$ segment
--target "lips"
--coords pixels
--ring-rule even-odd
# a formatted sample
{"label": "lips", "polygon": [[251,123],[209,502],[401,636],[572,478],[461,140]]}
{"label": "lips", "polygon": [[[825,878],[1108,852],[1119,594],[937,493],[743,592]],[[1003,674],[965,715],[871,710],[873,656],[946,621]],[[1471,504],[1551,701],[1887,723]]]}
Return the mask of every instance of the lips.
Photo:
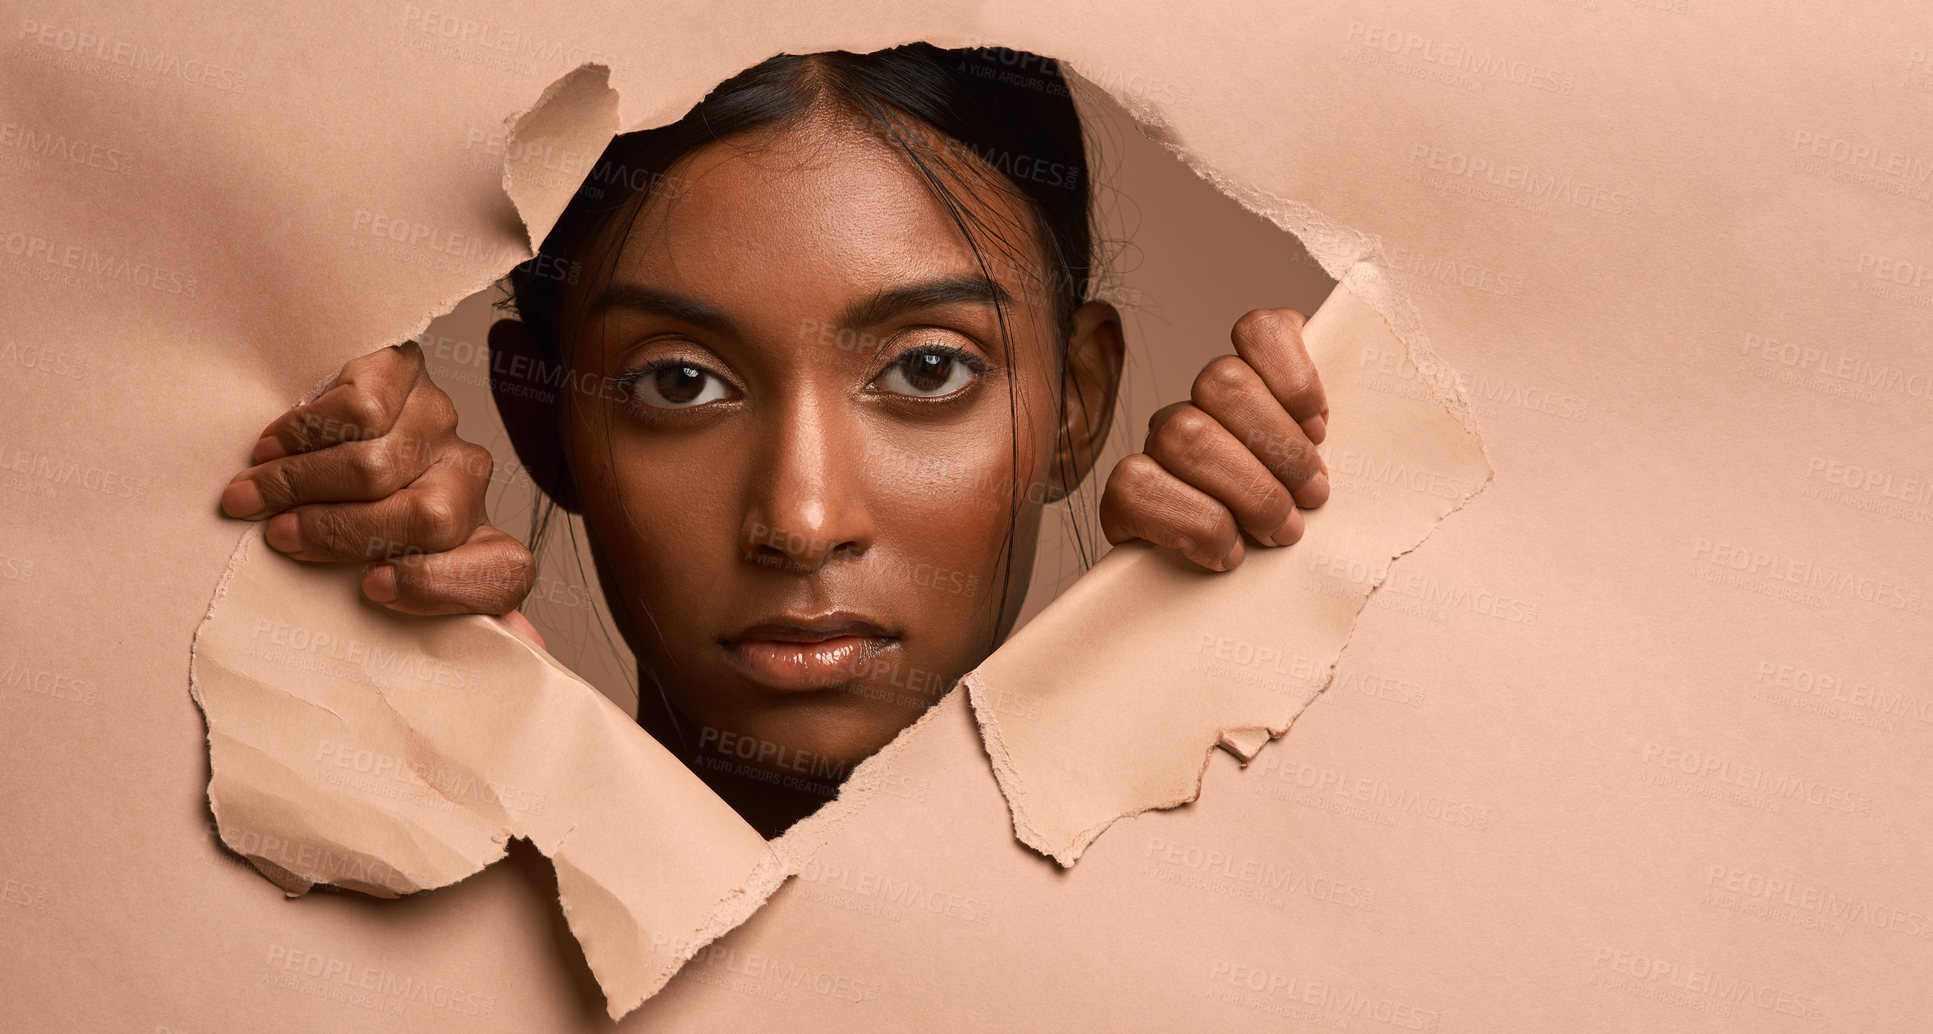
{"label": "lips", "polygon": [[864,676],[870,661],[897,644],[899,638],[874,622],[852,615],[836,614],[810,618],[782,618],[758,623],[721,642],[728,657],[753,680],[772,689],[799,692],[829,689]]}

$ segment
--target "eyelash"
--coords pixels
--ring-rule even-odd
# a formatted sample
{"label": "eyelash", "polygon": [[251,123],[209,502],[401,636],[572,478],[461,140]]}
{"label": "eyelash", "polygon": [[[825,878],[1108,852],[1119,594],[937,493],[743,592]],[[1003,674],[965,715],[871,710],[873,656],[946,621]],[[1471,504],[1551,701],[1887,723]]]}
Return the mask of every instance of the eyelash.
{"label": "eyelash", "polygon": [[[899,401],[923,405],[943,405],[958,401],[992,371],[989,364],[970,350],[952,345],[931,343],[914,346],[898,353],[880,368],[867,382],[867,388],[872,391],[878,381],[900,364],[919,355],[941,355],[960,363],[976,376],[969,385],[943,396],[920,396],[891,392],[880,392]],[[634,415],[642,417],[660,417],[666,414],[706,408],[711,402],[685,407],[665,407],[639,402],[636,397],[637,385],[667,369],[686,367],[695,369],[735,390],[726,379],[706,364],[674,356],[635,368],[616,379],[624,395],[623,407]]]}
{"label": "eyelash", "polygon": [[920,404],[937,404],[942,405],[960,400],[991,371],[985,361],[969,350],[956,346],[940,344],[925,344],[910,348],[894,356],[868,382],[869,389],[896,366],[918,355],[942,355],[962,364],[974,373],[975,379],[967,386],[945,395],[937,396],[914,396],[895,393],[886,393],[897,399]]}

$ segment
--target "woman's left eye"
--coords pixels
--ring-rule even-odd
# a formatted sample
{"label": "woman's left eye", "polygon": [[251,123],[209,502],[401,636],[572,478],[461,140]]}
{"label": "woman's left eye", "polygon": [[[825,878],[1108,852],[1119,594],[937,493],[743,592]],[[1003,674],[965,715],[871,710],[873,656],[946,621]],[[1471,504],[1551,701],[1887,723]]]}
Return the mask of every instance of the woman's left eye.
{"label": "woman's left eye", "polygon": [[928,348],[913,351],[899,357],[878,376],[871,386],[894,394],[930,398],[946,396],[962,390],[979,377],[983,371],[967,354],[953,350]]}

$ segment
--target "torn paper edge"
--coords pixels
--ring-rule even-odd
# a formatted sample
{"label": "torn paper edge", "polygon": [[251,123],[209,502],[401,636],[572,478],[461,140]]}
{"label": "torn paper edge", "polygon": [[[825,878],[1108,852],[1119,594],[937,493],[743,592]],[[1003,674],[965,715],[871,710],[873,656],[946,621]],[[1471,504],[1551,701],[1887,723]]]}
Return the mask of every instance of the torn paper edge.
{"label": "torn paper edge", "polygon": [[[1379,236],[1349,227],[1303,202],[1286,199],[1238,181],[1189,151],[1153,101],[1124,90],[1108,89],[1079,74],[1074,67],[1062,65],[1078,98],[1089,104],[1094,94],[1104,95],[1131,115],[1141,132],[1219,192],[1297,239],[1304,249],[1339,286],[1346,283],[1388,323],[1435,400],[1445,405],[1484,448],[1474,413],[1456,381],[1454,369],[1434,352],[1415,305],[1390,274],[1389,256]],[[1485,451],[1485,464],[1493,468]]]}
{"label": "torn paper edge", "polygon": [[[294,873],[262,855],[252,853],[230,839],[235,822],[226,814],[221,792],[223,781],[216,767],[216,720],[204,701],[201,683],[201,653],[203,633],[212,626],[216,615],[226,597],[231,580],[251,557],[253,541],[260,537],[261,528],[253,525],[246,529],[231,553],[210,601],[191,638],[189,653],[189,692],[203,720],[210,767],[205,797],[223,847],[243,858],[292,899],[308,893],[318,883]],[[390,898],[401,896],[394,887],[382,884],[333,884],[375,897]],[[412,889],[403,893],[438,889],[461,881],[464,877],[443,883],[429,883],[418,879],[416,874],[397,868],[396,872],[408,881]],[[491,837],[499,852],[476,871],[496,863],[506,854],[511,834]]]}
{"label": "torn paper edge", "polygon": [[[741,886],[716,903],[702,926],[684,943],[688,947],[632,1002],[606,998],[611,1018],[620,1019],[655,994],[704,946],[740,926],[822,850],[843,824],[862,811],[918,733],[947,710],[947,700],[963,689],[997,782],[1013,816],[1017,839],[1066,867],[1112,823],[1143,811],[1177,807],[1199,798],[1202,778],[1214,748],[1228,749],[1245,763],[1271,740],[1284,734],[1297,716],[1291,716],[1281,727],[1249,726],[1223,730],[1217,743],[1205,745],[1192,792],[1179,799],[1152,803],[1084,831],[1071,855],[1052,852],[1024,819],[1026,790],[1018,781],[979,682],[970,672],[944,697],[853,771],[837,797],[769,843],[772,850]],[[1310,206],[1238,184],[1172,142],[1156,112],[1130,98],[1110,93],[1136,120],[1140,129],[1220,192],[1297,238],[1325,271],[1356,292],[1389,325],[1439,402],[1483,445],[1474,418],[1449,369],[1430,348],[1414,306],[1386,273],[1380,239],[1334,223]],[[600,75],[610,96],[617,97],[606,67],[588,62],[550,83],[530,106],[503,119],[511,137],[574,86],[579,75]],[[217,587],[190,648],[190,691],[198,706],[203,702],[193,666],[202,631],[225,595],[229,579],[247,554],[250,536],[244,532]],[[432,303],[413,327],[417,334],[437,317],[501,279],[501,272]],[[510,167],[506,165],[501,188],[523,225],[527,260],[542,244],[526,206],[519,203]],[[274,862],[242,855],[292,897],[314,886],[284,871],[278,881]],[[1485,454],[1485,481],[1458,499],[1437,524],[1479,493],[1495,474]],[[511,833],[496,839],[498,853],[477,871],[503,858]],[[212,777],[208,801],[219,826],[222,817]],[[1327,689],[1336,667],[1332,660],[1322,685],[1304,706]],[[1346,649],[1355,629],[1354,620],[1338,653]],[[533,842],[556,868],[558,860]],[[214,729],[209,723],[209,746],[212,758]],[[569,922],[571,909],[558,900]],[[418,887],[430,891],[449,884]]]}
{"label": "torn paper edge", "polygon": [[[250,561],[296,563],[271,551],[256,555],[261,528],[251,525],[236,546],[190,643],[190,694],[200,709],[206,726],[211,772],[206,794],[223,846],[246,860],[290,898],[299,897],[323,882],[374,897],[389,898],[442,889],[460,883],[497,864],[507,855],[511,839],[524,839],[551,863],[558,879],[557,905],[606,999],[606,1011],[615,1022],[659,992],[698,952],[754,915],[792,872],[770,845],[741,883],[714,902],[698,925],[669,941],[677,950],[661,954],[658,966],[617,973],[601,965],[584,946],[596,935],[581,928],[566,885],[584,879],[601,890],[605,888],[571,863],[566,849],[572,833],[567,831],[548,847],[533,835],[500,826],[488,835],[495,853],[477,859],[474,870],[439,883],[381,860],[407,881],[408,889],[377,883],[309,880],[230,839],[236,825],[222,802],[220,770],[215,766],[217,723],[202,698],[200,649],[204,630],[212,627],[235,575]],[[488,627],[517,641],[532,656],[548,668],[582,684],[569,669],[508,626],[489,621]],[[612,987],[631,985],[626,991],[614,994]],[[387,706],[387,697],[379,692],[376,697]],[[597,692],[584,683],[585,692]]]}
{"label": "torn paper edge", "polygon": [[[594,105],[608,98],[603,123],[610,128],[604,135],[605,145],[616,136],[619,122],[619,94],[610,84],[610,67],[596,62],[585,62],[549,84],[530,106],[503,119],[506,136],[506,155],[518,153],[522,136],[538,121],[557,114],[554,108],[565,94],[588,86],[586,104]],[[582,184],[563,197],[564,204],[553,213],[539,214],[527,203],[516,173],[520,164],[506,160],[500,179],[500,188],[509,200],[523,226],[528,248],[533,256],[540,252],[542,244]],[[597,167],[593,156],[587,177]],[[590,77],[597,78],[594,84],[587,82]]]}
{"label": "torn paper edge", "polygon": [[1242,184],[1189,152],[1151,102],[1099,86],[1068,68],[1078,90],[1102,92],[1132,116],[1140,130],[1216,190],[1295,238],[1328,274],[1372,309],[1401,343],[1433,400],[1454,417],[1474,441],[1485,469],[1483,480],[1460,495],[1415,544],[1396,553],[1357,607],[1344,638],[1315,692],[1281,727],[1247,726],[1221,730],[1215,742],[1205,744],[1192,791],[1178,799],[1147,802],[1076,833],[1068,844],[1054,844],[1027,818],[1029,793],[999,732],[999,723],[982,681],[972,672],[963,678],[992,771],[1009,806],[1016,839],[1067,868],[1115,822],[1149,811],[1179,807],[1199,799],[1209,757],[1216,748],[1227,749],[1246,765],[1267,743],[1285,734],[1296,718],[1328,690],[1343,651],[1347,649],[1370,598],[1386,583],[1388,568],[1428,540],[1442,523],[1486,488],[1496,475],[1473,412],[1455,380],[1454,371],[1432,349],[1415,305],[1388,272],[1386,253],[1379,237],[1346,226],[1321,214],[1312,206]]}

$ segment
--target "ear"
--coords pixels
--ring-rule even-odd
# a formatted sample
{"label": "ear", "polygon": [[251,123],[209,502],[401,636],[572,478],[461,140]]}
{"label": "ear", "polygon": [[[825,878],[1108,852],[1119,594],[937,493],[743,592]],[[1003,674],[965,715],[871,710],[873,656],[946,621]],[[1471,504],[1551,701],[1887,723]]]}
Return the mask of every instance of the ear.
{"label": "ear", "polygon": [[489,332],[491,389],[499,412],[519,460],[545,494],[569,511],[579,512],[561,433],[560,389],[568,379],[552,376],[560,361],[519,319],[504,319],[493,324]]}
{"label": "ear", "polygon": [[1074,313],[1074,328],[1067,347],[1066,367],[1062,382],[1062,418],[1050,482],[1052,500],[1063,498],[1080,486],[1096,464],[1112,425],[1125,354],[1124,336],[1119,314],[1111,304],[1095,301],[1084,304]]}

